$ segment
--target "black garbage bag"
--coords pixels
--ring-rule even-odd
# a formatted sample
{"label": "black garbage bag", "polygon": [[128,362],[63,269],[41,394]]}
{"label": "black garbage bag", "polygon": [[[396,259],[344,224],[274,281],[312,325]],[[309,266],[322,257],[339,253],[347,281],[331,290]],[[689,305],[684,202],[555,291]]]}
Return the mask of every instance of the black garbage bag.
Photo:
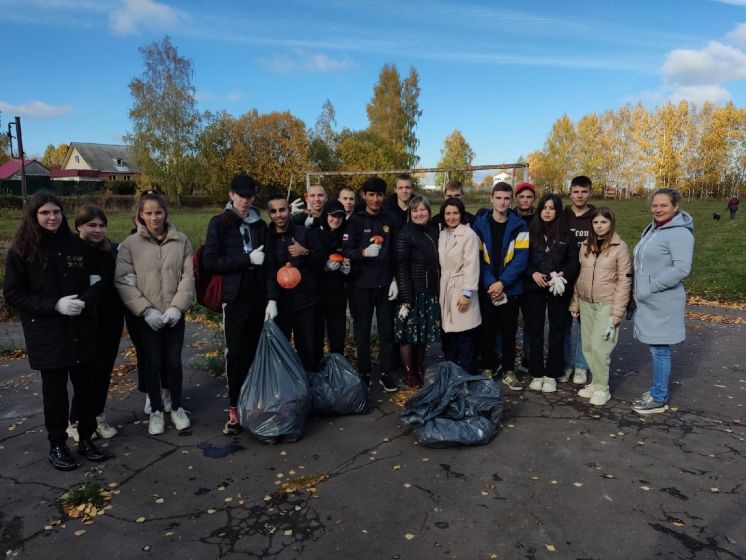
{"label": "black garbage bag", "polygon": [[310,390],[304,369],[299,358],[278,326],[272,321],[266,321],[261,332],[255,357],[241,390],[238,403],[240,424],[259,440],[265,443],[290,442],[297,441],[302,436],[311,405]]}
{"label": "black garbage bag", "polygon": [[320,373],[308,373],[311,388],[313,412],[320,415],[342,415],[365,414],[371,412],[368,389],[349,361],[341,354],[333,353],[326,356],[322,361]]}
{"label": "black garbage bag", "polygon": [[491,378],[471,375],[453,362],[442,362],[428,369],[426,380],[430,381],[424,388],[408,400],[400,415],[405,424],[417,426],[414,431],[417,441],[426,446],[435,447],[447,447],[459,445],[480,445],[489,443],[496,436],[498,423],[503,411],[504,402],[499,385]]}

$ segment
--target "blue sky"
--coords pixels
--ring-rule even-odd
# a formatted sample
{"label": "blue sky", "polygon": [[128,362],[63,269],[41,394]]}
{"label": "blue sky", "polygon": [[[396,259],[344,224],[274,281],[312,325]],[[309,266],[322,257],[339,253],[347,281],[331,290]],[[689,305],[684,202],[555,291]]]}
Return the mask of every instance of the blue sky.
{"label": "blue sky", "polygon": [[422,166],[436,166],[445,136],[459,128],[476,153],[475,164],[507,163],[542,146],[553,121],[565,112],[575,121],[583,115],[641,101],[649,107],[680,99],[746,104],[746,0],[431,1],[353,0],[230,1],[157,0],[0,0],[0,22],[5,50],[4,67],[0,77],[0,107],[3,131],[15,115],[22,116],[26,154],[41,154],[48,143],[90,142],[117,143],[130,128],[128,82],[143,69],[138,47],[169,35],[181,54],[192,59],[200,110],[225,110],[237,116],[254,107],[263,112],[288,110],[312,126],[326,98],[335,104],[338,128],[366,128],[366,106],[383,63],[395,63],[404,76],[413,65],[420,74],[422,116],[417,130]]}

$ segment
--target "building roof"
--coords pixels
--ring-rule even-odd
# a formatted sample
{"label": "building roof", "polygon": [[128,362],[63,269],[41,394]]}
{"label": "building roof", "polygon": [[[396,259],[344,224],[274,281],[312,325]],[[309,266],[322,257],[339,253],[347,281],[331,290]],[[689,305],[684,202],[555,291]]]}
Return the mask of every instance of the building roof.
{"label": "building roof", "polygon": [[139,173],[139,169],[134,164],[131,160],[129,152],[129,146],[113,144],[100,144],[92,143],[72,142],[69,147],[63,168],[67,168],[68,160],[75,149],[92,169],[97,169],[104,173]]}
{"label": "building roof", "polygon": [[[20,160],[11,159],[0,166],[0,180],[4,179],[8,179],[16,174],[20,173]],[[24,163],[27,175],[36,175],[49,176],[50,174],[49,170],[41,163],[34,159],[25,159]]]}

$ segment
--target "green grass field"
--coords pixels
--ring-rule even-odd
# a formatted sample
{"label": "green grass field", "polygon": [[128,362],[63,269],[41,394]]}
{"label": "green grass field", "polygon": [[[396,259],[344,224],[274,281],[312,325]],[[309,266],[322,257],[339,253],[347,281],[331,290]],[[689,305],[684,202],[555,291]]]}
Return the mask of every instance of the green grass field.
{"label": "green grass field", "polygon": [[[686,283],[688,294],[710,299],[733,301],[746,301],[746,209],[742,210],[736,220],[730,221],[723,201],[682,203],[682,208],[693,215],[696,239],[692,272]],[[649,203],[645,200],[622,201],[618,200],[594,200],[595,206],[606,205],[613,209],[617,217],[617,230],[632,249],[638,240],[643,227],[650,221]],[[169,220],[180,230],[186,233],[195,247],[203,242],[207,222],[220,209],[216,208],[182,211],[172,210]],[[129,212],[108,212],[110,237],[116,241],[124,240],[132,226]],[[0,240],[9,241],[18,226],[20,211],[5,211],[0,214]],[[475,211],[481,206],[487,206],[486,197],[483,204],[469,200],[469,211]],[[716,212],[722,216],[720,222],[714,220],[711,215]],[[431,202],[441,202],[434,195]]]}

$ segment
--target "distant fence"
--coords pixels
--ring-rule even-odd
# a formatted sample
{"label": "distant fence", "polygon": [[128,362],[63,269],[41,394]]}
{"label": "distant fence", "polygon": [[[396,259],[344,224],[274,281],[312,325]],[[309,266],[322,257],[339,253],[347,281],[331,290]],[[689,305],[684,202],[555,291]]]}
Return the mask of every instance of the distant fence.
{"label": "distant fence", "polygon": [[[137,201],[133,195],[114,195],[99,191],[95,191],[85,194],[66,195],[55,192],[64,206],[68,210],[89,204],[94,204],[104,209],[131,210]],[[164,197],[170,207],[195,208],[214,207],[214,202],[210,197],[202,195],[183,195],[179,198],[167,196]],[[15,195],[0,195],[0,209],[19,209],[23,207],[22,197]]]}

